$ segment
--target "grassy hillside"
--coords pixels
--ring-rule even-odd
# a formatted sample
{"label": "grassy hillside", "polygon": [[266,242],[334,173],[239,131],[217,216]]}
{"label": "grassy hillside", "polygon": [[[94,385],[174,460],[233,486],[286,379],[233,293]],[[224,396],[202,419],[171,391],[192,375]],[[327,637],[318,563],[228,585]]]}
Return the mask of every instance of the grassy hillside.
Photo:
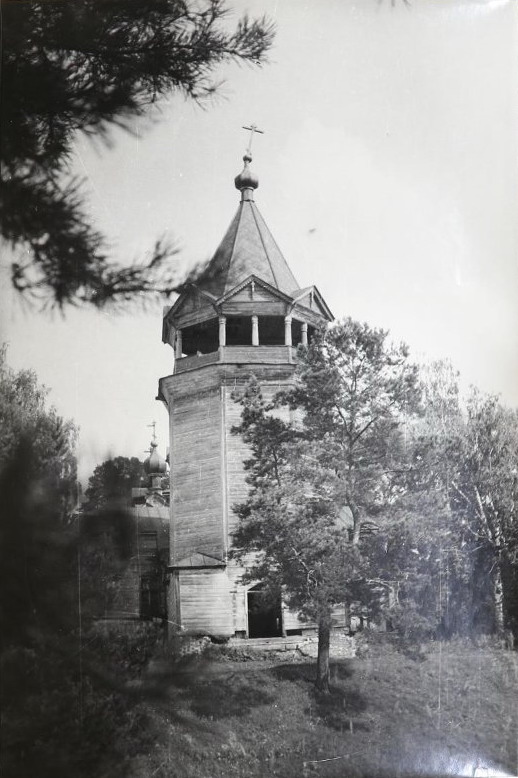
{"label": "grassy hillside", "polygon": [[436,645],[425,659],[412,659],[387,646],[368,652],[366,656],[333,663],[333,693],[326,698],[317,694],[313,686],[314,663],[291,656],[240,661],[239,655],[228,658],[222,650],[175,667],[162,664],[145,681],[155,686],[155,699],[145,703],[148,748],[127,762],[127,774],[135,778],[219,778],[281,776],[285,778],[346,776],[350,778],[373,776],[436,775],[518,775],[518,675],[516,654],[502,650],[476,649],[468,645]]}

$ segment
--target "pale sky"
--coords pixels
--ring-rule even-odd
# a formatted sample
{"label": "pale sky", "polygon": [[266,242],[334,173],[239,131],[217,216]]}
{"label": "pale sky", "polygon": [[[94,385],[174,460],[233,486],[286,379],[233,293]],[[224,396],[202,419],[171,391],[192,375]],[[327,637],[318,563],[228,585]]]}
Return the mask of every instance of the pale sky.
{"label": "pale sky", "polygon": [[[149,122],[135,123],[135,137],[115,132],[111,150],[77,137],[75,170],[86,179],[92,221],[109,235],[117,259],[134,259],[166,231],[178,240],[184,266],[212,256],[234,214],[240,198],[233,185],[248,138],[240,126],[254,121],[266,134],[254,137],[254,169],[261,182],[255,200],[301,286],[316,284],[337,318],[348,315],[391,330],[393,338],[406,340],[418,361],[449,357],[462,374],[463,384],[502,394],[503,401],[518,406],[518,45],[518,3],[514,0],[413,0],[409,9],[399,0],[393,9],[389,0],[228,0],[237,13],[268,14],[278,25],[270,64],[261,69],[231,66],[217,74],[226,80],[218,99],[203,110],[177,96],[162,104]],[[14,368],[31,367],[51,390],[51,400],[62,414],[80,425],[80,474],[84,481],[108,454],[143,457],[151,435],[146,426],[155,418],[161,451],[167,447],[167,413],[155,399],[159,378],[172,372],[172,350],[161,343],[161,310],[114,314],[69,310],[64,318],[25,311],[3,282],[2,338],[10,342],[9,359]]]}

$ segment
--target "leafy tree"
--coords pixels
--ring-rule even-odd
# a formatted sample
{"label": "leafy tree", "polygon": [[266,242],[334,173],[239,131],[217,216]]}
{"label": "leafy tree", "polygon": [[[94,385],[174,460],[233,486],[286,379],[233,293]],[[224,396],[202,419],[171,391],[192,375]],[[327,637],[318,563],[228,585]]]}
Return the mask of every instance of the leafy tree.
{"label": "leafy tree", "polygon": [[62,307],[69,303],[101,306],[134,298],[138,293],[160,296],[175,290],[179,280],[166,262],[174,248],[158,240],[148,262],[122,267],[110,262],[105,238],[90,224],[81,193],[81,182],[70,177],[69,168],[75,134],[79,131],[108,143],[114,126],[130,130],[135,117],[144,115],[151,103],[176,90],[199,103],[212,95],[217,87],[212,75],[217,67],[231,60],[262,65],[273,38],[273,26],[264,19],[241,18],[233,31],[223,24],[229,11],[222,0],[148,0],[142,3],[137,0],[66,0],[62,2],[7,2],[2,13],[3,58],[2,63],[2,129],[1,162],[4,173],[0,222],[1,234],[17,251],[11,269],[12,284],[19,292]]}
{"label": "leafy tree", "polygon": [[131,696],[124,684],[126,674],[141,666],[139,657],[148,657],[158,635],[144,626],[140,636],[103,639],[96,633],[85,634],[93,615],[97,615],[98,605],[92,585],[93,570],[82,556],[83,549],[95,543],[100,527],[112,542],[106,562],[123,568],[128,559],[136,529],[120,510],[100,511],[91,520],[67,521],[74,506],[75,460],[73,455],[76,433],[73,423],[63,421],[47,403],[47,392],[31,371],[14,371],[7,366],[5,347],[0,350],[0,663],[2,674],[2,773],[17,778],[32,775],[53,777],[127,774],[127,758],[148,750],[153,737],[145,717],[144,705]]}
{"label": "leafy tree", "polygon": [[510,625],[517,630],[515,606],[513,594],[518,566],[518,413],[503,406],[496,397],[482,394],[473,389],[467,401],[467,412],[462,437],[459,439],[451,482],[450,498],[453,512],[477,548],[477,558],[481,567],[480,572],[489,582],[494,615],[494,627],[501,636]]}
{"label": "leafy tree", "polygon": [[[155,645],[158,635],[145,627],[135,636],[108,636],[104,639],[95,631],[87,632],[93,602],[88,598],[89,570],[82,571],[76,523],[63,527],[60,509],[51,480],[46,478],[29,434],[17,442],[0,472],[0,664],[2,671],[2,773],[16,778],[35,775],[45,778],[87,777],[97,775],[124,776],[128,774],[128,760],[148,751],[154,737],[145,714],[145,702],[131,694],[128,676]],[[124,552],[127,523],[115,511],[103,518],[118,534],[120,554]],[[95,531],[95,527],[83,527],[83,545]]]}
{"label": "leafy tree", "polygon": [[131,458],[119,456],[108,460],[97,466],[89,480],[85,495],[91,508],[102,508],[114,502],[127,504],[131,495],[131,488],[141,486],[141,480],[145,474],[143,464],[136,456]]}
{"label": "leafy tree", "polygon": [[114,608],[120,587],[120,582],[126,570],[135,546],[136,528],[134,520],[127,508],[130,502],[132,488],[140,486],[144,473],[143,463],[135,457],[130,458],[120,456],[105,461],[94,469],[85,493],[86,501],[83,514],[80,519],[80,549],[83,614],[87,618],[103,616]]}
{"label": "leafy tree", "polygon": [[72,612],[68,586],[63,588],[63,581],[67,579],[72,560],[67,551],[67,529],[63,527],[62,514],[56,494],[58,487],[42,470],[37,451],[29,435],[24,434],[0,469],[0,494],[2,519],[0,527],[0,627],[2,646],[27,643],[47,625],[62,626]]}
{"label": "leafy tree", "polygon": [[59,594],[71,560],[67,552],[68,536],[64,525],[69,525],[76,503],[76,468],[75,449],[77,430],[72,422],[63,420],[47,402],[47,390],[38,381],[34,372],[27,370],[15,371],[7,365],[5,344],[0,350],[0,502],[2,514],[0,546],[2,558],[0,568],[2,598],[0,608],[2,638],[7,641],[13,636],[26,635],[46,621],[57,623],[66,609],[58,607],[68,596],[65,590]]}
{"label": "leafy tree", "polygon": [[463,425],[457,374],[448,362],[437,362],[420,369],[423,395],[423,413],[407,428],[407,460],[404,494],[399,502],[398,519],[390,529],[390,534],[402,533],[397,547],[407,555],[401,566],[406,575],[399,583],[396,614],[391,616],[392,625],[398,626],[398,621],[408,622],[413,613],[411,628],[418,634],[417,623],[421,624],[421,633],[449,636],[470,630],[472,608],[473,560],[470,540],[452,512],[449,497],[452,468],[451,458]]}
{"label": "leafy tree", "polygon": [[[0,546],[2,554],[0,569],[2,598],[0,606],[1,632],[6,641],[11,634],[27,633],[43,620],[58,618],[62,596],[57,596],[70,560],[65,551],[67,536],[63,526],[70,522],[76,503],[76,468],[75,449],[77,430],[72,422],[63,420],[47,402],[47,390],[38,381],[34,371],[14,371],[7,365],[5,344],[0,350],[0,502],[2,515]],[[54,564],[58,557],[61,564]]]}
{"label": "leafy tree", "polygon": [[[416,515],[424,531],[416,544],[417,562],[426,562],[428,580],[440,598],[435,608],[439,626],[445,635],[495,629],[499,633],[512,624],[516,628],[513,606],[516,581],[518,534],[516,520],[518,449],[518,414],[501,405],[496,397],[483,395],[473,388],[465,404],[460,400],[457,376],[447,363],[435,363],[424,374],[425,414],[412,431],[412,466],[410,470],[409,509],[414,515],[414,532],[417,528]],[[410,505],[413,498],[418,498],[421,507],[417,510]]]}
{"label": "leafy tree", "polygon": [[43,480],[52,491],[59,507],[59,512],[62,522],[68,521],[76,504],[77,492],[75,447],[77,439],[77,429],[71,420],[65,420],[56,413],[55,409],[47,405],[48,390],[38,382],[36,375],[32,370],[13,371],[6,363],[6,345],[0,349],[0,470],[7,466],[17,452],[20,441],[27,441],[30,449],[31,467],[36,478]]}
{"label": "leafy tree", "polygon": [[[267,585],[283,589],[289,604],[319,623],[319,650],[317,666],[317,686],[324,691],[329,687],[329,643],[334,607],[339,603],[351,604],[363,584],[371,593],[374,586],[387,585],[373,572],[369,557],[373,533],[380,532],[400,492],[401,462],[404,452],[404,419],[419,411],[420,394],[417,368],[409,362],[407,347],[387,344],[387,333],[348,319],[327,331],[319,331],[308,348],[300,348],[293,389],[280,394],[273,405],[265,405],[256,382],[251,384],[240,399],[243,406],[242,422],[236,430],[250,446],[253,457],[245,464],[251,489],[248,500],[237,508],[241,521],[235,537],[236,556],[245,560],[250,553],[256,554],[249,562],[247,579],[264,581]],[[298,413],[299,423],[291,424],[270,412],[283,405]]]}

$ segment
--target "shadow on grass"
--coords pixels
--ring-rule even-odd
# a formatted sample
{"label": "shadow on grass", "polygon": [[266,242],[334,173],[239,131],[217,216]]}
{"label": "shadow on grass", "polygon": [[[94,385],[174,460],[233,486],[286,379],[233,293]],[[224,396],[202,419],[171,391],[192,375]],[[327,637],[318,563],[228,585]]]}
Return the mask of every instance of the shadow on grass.
{"label": "shadow on grass", "polygon": [[211,683],[203,687],[196,687],[190,691],[191,705],[191,710],[199,716],[212,719],[221,719],[233,716],[242,716],[259,705],[267,705],[275,699],[269,694],[254,684],[241,685],[234,688]]}
{"label": "shadow on grass", "polygon": [[[278,680],[294,682],[314,683],[316,671],[316,662],[309,664],[284,664],[270,669],[271,674]],[[341,681],[345,681],[352,677],[354,671],[349,660],[339,662],[331,663],[330,669],[331,685]]]}
{"label": "shadow on grass", "polygon": [[352,733],[359,730],[369,731],[368,725],[360,719],[361,714],[366,710],[367,706],[363,697],[355,689],[348,689],[332,686],[329,694],[322,694],[315,689],[313,693],[314,708],[306,709],[307,714],[316,713],[319,719],[330,728],[341,731],[348,730]]}
{"label": "shadow on grass", "polygon": [[366,709],[367,705],[361,694],[348,683],[354,674],[350,661],[333,662],[330,668],[331,690],[329,694],[321,694],[314,685],[316,668],[314,664],[287,664],[272,668],[270,672],[277,681],[286,681],[303,685],[310,685],[310,693],[313,703],[304,711],[307,716],[315,716],[332,729],[343,731],[348,730],[353,732],[357,730],[369,731],[368,725],[359,718]]}
{"label": "shadow on grass", "polygon": [[269,704],[274,701],[274,697],[262,689],[255,683],[243,683],[241,678],[234,685],[212,682],[207,684],[197,685],[189,689],[188,695],[191,710],[198,716],[215,720],[220,719],[246,715],[254,707]]}
{"label": "shadow on grass", "polygon": [[269,671],[276,681],[285,681],[294,682],[311,683],[314,681],[315,673],[315,669],[314,665],[300,664],[284,664],[273,667]]}

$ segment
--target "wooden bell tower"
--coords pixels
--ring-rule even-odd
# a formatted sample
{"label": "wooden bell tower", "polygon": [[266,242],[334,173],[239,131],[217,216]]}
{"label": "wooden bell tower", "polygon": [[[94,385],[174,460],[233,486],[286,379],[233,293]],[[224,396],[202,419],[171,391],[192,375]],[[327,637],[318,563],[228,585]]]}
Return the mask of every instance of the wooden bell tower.
{"label": "wooden bell tower", "polygon": [[[238,210],[212,260],[197,281],[186,288],[163,318],[163,341],[174,349],[174,366],[172,374],[159,380],[159,397],[168,408],[170,428],[171,539],[169,620],[173,629],[222,636],[246,636],[261,630],[256,616],[251,628],[252,587],[245,587],[238,581],[243,570],[227,559],[237,518],[231,507],[247,497],[243,463],[249,454],[242,440],[230,431],[239,421],[241,408],[231,397],[236,386],[243,385],[254,373],[267,399],[291,382],[296,359],[296,346],[307,343],[315,326],[334,318],[316,287],[300,288],[254,202],[258,179],[250,169],[250,147],[243,158],[244,168],[234,181],[241,195]],[[270,618],[271,626],[282,634],[301,626],[296,615],[283,610],[282,621]],[[251,127],[251,136],[258,128]]]}

